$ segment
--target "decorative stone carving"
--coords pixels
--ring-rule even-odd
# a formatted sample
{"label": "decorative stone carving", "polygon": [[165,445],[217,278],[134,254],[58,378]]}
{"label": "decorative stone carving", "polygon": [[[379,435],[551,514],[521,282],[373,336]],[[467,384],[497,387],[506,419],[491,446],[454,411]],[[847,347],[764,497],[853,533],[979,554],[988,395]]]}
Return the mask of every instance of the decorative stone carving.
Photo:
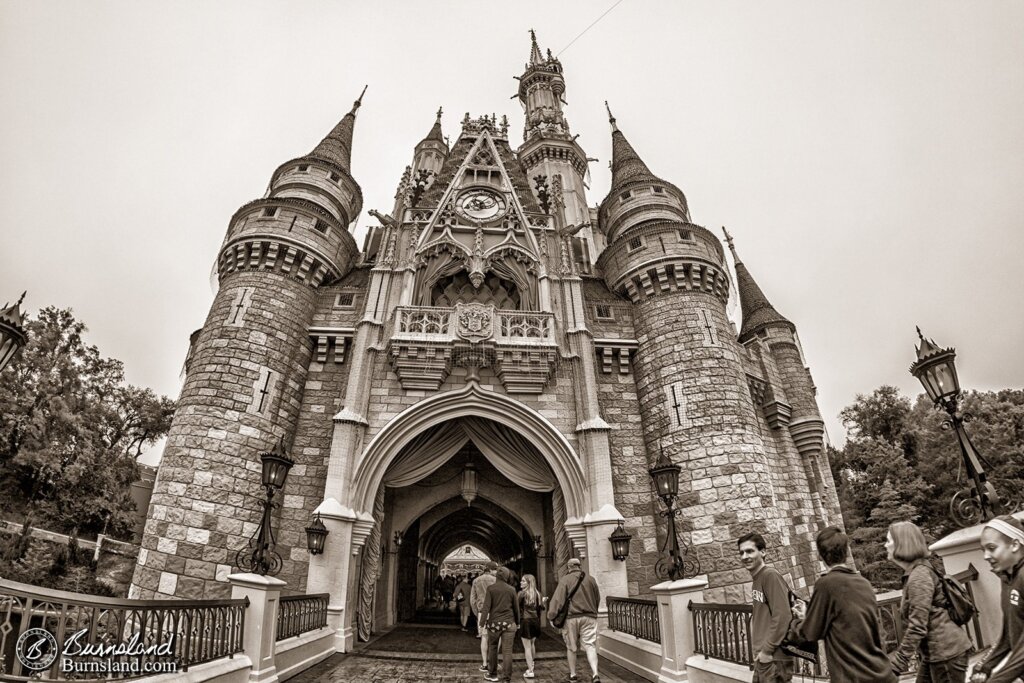
{"label": "decorative stone carving", "polygon": [[468,304],[457,304],[455,308],[456,312],[456,332],[459,337],[474,344],[492,337],[493,329],[494,307],[490,305],[474,303]]}

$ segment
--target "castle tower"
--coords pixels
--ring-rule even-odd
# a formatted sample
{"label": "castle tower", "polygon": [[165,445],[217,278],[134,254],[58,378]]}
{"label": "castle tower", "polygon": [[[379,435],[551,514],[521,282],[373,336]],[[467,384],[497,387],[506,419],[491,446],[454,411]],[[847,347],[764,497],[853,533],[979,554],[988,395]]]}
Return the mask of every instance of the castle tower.
{"label": "castle tower", "polygon": [[816,402],[816,389],[802,354],[795,325],[779,313],[764,294],[737,253],[732,237],[726,232],[726,240],[734,259],[742,317],[742,327],[738,339],[752,355],[760,359],[763,373],[769,380],[763,405],[770,420],[780,427],[786,427],[804,465],[806,478],[815,508],[816,516],[826,524],[841,523],[841,515],[830,468],[824,457],[824,423]]}
{"label": "castle tower", "polygon": [[685,537],[709,576],[710,596],[735,597],[746,578],[732,571],[736,537],[744,531],[757,530],[766,533],[775,547],[784,547],[790,540],[769,472],[775,463],[770,462],[760,434],[761,427],[748,385],[744,350],[734,337],[725,309],[730,285],[723,246],[711,232],[691,222],[686,197],[679,188],[653,174],[620,131],[609,110],[613,151],[611,189],[599,208],[600,227],[609,244],[597,263],[609,288],[633,301],[633,322],[638,346],[633,366],[645,447],[651,462],[661,451],[682,468],[679,503],[689,527]]}
{"label": "castle tower", "polygon": [[172,596],[191,599],[222,597],[229,591],[222,578],[235,567],[235,555],[257,528],[261,500],[259,452],[269,450],[282,438],[289,446],[294,439],[311,352],[309,332],[321,284],[341,278],[351,270],[358,251],[348,227],[362,208],[361,189],[350,173],[353,126],[362,95],[349,112],[309,154],[284,163],[273,173],[267,195],[240,208],[231,219],[217,262],[220,287],[204,325],[191,349],[187,375],[157,478],[130,596],[144,598]]}

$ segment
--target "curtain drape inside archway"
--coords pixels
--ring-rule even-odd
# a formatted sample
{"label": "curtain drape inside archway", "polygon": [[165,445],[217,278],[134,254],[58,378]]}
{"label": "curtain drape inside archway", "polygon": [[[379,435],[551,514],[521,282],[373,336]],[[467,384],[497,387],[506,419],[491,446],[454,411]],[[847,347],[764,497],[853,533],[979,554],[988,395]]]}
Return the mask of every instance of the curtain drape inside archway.
{"label": "curtain drape inside archway", "polygon": [[517,485],[532,491],[545,492],[555,490],[557,483],[553,473],[544,458],[528,440],[513,430],[492,421],[480,418],[467,417],[450,421],[421,433],[406,445],[386,473],[383,483],[390,487],[402,487],[411,485],[425,478],[444,464],[470,440],[501,474]]}

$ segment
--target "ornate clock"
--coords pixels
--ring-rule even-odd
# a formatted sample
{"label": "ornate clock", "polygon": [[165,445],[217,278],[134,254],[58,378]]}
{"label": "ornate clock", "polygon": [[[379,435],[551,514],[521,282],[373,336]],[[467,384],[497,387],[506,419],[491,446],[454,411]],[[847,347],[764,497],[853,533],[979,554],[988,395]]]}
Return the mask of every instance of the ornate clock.
{"label": "ornate clock", "polygon": [[483,222],[492,220],[504,214],[507,209],[507,204],[504,197],[498,193],[485,189],[475,189],[462,194],[456,202],[456,209],[460,215],[475,222]]}

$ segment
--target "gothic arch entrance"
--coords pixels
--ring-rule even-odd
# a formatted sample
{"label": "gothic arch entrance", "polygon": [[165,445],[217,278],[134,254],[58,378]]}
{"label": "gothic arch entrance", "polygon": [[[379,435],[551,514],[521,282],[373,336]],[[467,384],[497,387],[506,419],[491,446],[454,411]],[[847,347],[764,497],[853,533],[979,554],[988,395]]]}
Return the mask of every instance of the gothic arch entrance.
{"label": "gothic arch entrance", "polygon": [[[484,391],[472,382],[464,389],[428,398],[396,417],[373,438],[354,468],[353,501],[372,511],[374,523],[355,580],[358,637],[410,618],[433,597],[431,588],[449,551],[468,543],[482,549],[490,558],[523,573],[533,573],[544,590],[554,589],[554,567],[568,559],[571,548],[566,522],[578,523],[586,496],[582,467],[569,442],[536,412],[505,396]],[[467,470],[473,470],[473,485],[467,493]]]}

